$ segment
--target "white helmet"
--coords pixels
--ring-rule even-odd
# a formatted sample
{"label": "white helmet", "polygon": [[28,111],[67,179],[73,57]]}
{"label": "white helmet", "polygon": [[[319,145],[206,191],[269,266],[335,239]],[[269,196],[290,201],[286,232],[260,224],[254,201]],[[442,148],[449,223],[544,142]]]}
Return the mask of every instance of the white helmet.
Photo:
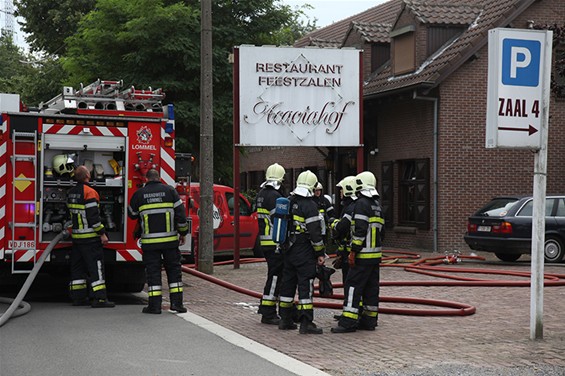
{"label": "white helmet", "polygon": [[343,193],[344,197],[351,197],[355,198],[356,188],[357,188],[356,181],[356,177],[354,176],[348,176],[344,178],[336,185],[341,188]]}
{"label": "white helmet", "polygon": [[297,179],[296,183],[296,187],[293,192],[295,194],[304,197],[313,197],[313,192],[318,182],[317,176],[309,170],[303,171],[305,172],[300,173]]}
{"label": "white helmet", "polygon": [[265,175],[266,180],[262,186],[269,185],[276,189],[279,189],[284,178],[285,173],[285,169],[280,165],[278,163],[274,163],[267,168]]}
{"label": "white helmet", "polygon": [[318,182],[315,187],[315,190],[323,190],[323,185],[319,182]]}
{"label": "white helmet", "polygon": [[365,171],[358,174],[355,178],[355,182],[357,186],[356,191],[359,192],[365,196],[369,197],[378,196],[378,192],[376,189],[376,179],[373,173],[369,171]]}
{"label": "white helmet", "polygon": [[63,154],[55,155],[52,160],[53,171],[59,175],[62,175],[67,173],[71,175],[73,174],[75,168],[74,161],[71,155]]}

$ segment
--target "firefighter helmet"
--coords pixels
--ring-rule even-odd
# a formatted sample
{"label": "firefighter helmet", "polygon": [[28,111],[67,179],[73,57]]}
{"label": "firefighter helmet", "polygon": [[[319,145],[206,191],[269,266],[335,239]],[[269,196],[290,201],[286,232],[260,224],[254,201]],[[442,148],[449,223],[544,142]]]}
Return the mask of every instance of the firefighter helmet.
{"label": "firefighter helmet", "polygon": [[378,192],[376,189],[376,179],[373,173],[369,171],[365,171],[358,174],[355,178],[355,182],[357,186],[356,191],[368,197],[379,196]]}
{"label": "firefighter helmet", "polygon": [[305,197],[313,197],[313,192],[318,182],[317,176],[309,170],[303,171],[305,172],[300,173],[297,179],[296,183],[296,187],[293,193],[300,196]]}
{"label": "firefighter helmet", "polygon": [[266,181],[260,186],[262,187],[266,185],[272,186],[274,188],[278,190],[279,189],[284,178],[285,173],[285,169],[280,165],[278,163],[274,163],[267,168],[265,175]]}
{"label": "firefighter helmet", "polygon": [[319,182],[318,182],[315,187],[315,190],[323,190],[323,185]]}
{"label": "firefighter helmet", "polygon": [[54,155],[52,162],[53,167],[53,171],[59,175],[68,174],[72,175],[75,168],[74,161],[71,155],[64,154]]}
{"label": "firefighter helmet", "polygon": [[354,176],[348,176],[344,178],[336,185],[342,189],[343,195],[345,197],[355,197],[356,189],[357,188],[356,181],[356,177]]}

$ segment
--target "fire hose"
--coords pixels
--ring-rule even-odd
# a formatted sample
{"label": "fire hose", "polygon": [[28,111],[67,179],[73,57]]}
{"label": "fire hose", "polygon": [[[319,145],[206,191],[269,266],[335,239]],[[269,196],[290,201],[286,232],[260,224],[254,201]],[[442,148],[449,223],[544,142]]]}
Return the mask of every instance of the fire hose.
{"label": "fire hose", "polygon": [[0,327],[4,325],[11,317],[17,317],[28,313],[31,309],[31,305],[23,300],[43,264],[50,253],[57,243],[66,235],[66,230],[58,234],[49,244],[40,257],[29,274],[15,299],[0,297],[0,303],[10,304],[9,308],[0,317]]}
{"label": "fire hose", "polygon": [[[401,267],[406,271],[441,278],[450,279],[441,281],[433,280],[405,281],[381,281],[379,286],[473,286],[494,287],[498,286],[511,287],[526,287],[530,285],[530,281],[483,279],[464,277],[459,277],[443,273],[447,271],[457,273],[505,275],[517,277],[530,278],[530,272],[469,268],[456,268],[437,265],[442,264],[455,264],[460,262],[464,259],[477,260],[485,260],[478,256],[471,256],[451,255],[434,257],[417,260],[420,256],[410,252],[400,252],[388,251],[392,253],[402,253],[406,254],[394,259],[407,259],[412,262],[405,264],[397,264],[385,263],[391,258],[383,258],[383,267]],[[442,300],[394,296],[380,296],[380,302],[410,304],[431,306],[444,308],[422,309],[414,309],[379,307],[379,313],[420,316],[462,316],[471,315],[476,312],[476,307],[462,303]],[[191,267],[183,266],[182,271],[234,291],[260,299],[262,294],[200,272]],[[544,286],[565,286],[565,275],[559,274],[544,274]],[[324,301],[315,301],[313,306],[321,308],[341,309],[343,304]],[[251,259],[242,259],[241,263],[265,262],[261,257]],[[334,299],[343,300],[344,294],[335,294],[325,299]],[[223,261],[214,265],[225,265],[234,261]],[[343,287],[343,283],[332,283],[335,288]],[[313,295],[319,297],[318,292]]]}

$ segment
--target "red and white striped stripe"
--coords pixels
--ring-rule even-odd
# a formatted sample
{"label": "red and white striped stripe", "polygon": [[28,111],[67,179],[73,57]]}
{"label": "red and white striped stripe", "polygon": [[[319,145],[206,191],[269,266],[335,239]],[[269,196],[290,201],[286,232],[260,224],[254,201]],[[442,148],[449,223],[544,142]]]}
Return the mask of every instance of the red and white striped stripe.
{"label": "red and white striped stripe", "polygon": [[116,253],[116,261],[119,262],[127,262],[142,261],[142,252],[139,250],[134,250],[127,249],[123,250],[117,250]]}
{"label": "red and white striped stripe", "polygon": [[165,147],[164,143],[166,138],[172,136],[165,131],[166,122],[163,122],[161,129],[161,146],[160,150],[161,166],[161,177],[164,183],[174,187],[175,185],[175,142],[173,138],[173,147]]}
{"label": "red and white striped stripe", "polygon": [[7,175],[6,177],[7,169],[7,140],[8,136],[7,131],[7,122],[5,119],[0,126],[0,132],[3,136],[0,140],[0,259],[4,259],[6,236],[6,197]]}
{"label": "red and white striped stripe", "polygon": [[15,250],[13,253],[15,262],[33,262],[35,256],[35,260],[38,260],[41,256],[44,251],[42,250]]}
{"label": "red and white striped stripe", "polygon": [[83,130],[87,129],[88,131],[85,133],[89,133],[95,136],[110,136],[127,137],[127,128],[123,127],[114,127],[71,125],[49,124],[43,124],[43,132],[46,134],[58,134],[75,135],[84,134]]}

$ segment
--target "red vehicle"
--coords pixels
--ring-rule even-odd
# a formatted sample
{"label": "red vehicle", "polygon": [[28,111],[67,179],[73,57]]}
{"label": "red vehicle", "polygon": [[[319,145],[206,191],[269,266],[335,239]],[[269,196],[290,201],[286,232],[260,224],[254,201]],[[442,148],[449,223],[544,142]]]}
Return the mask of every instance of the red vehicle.
{"label": "red vehicle", "polygon": [[[216,255],[233,254],[235,245],[234,238],[234,189],[227,186],[214,184],[213,189],[214,217],[213,221],[214,227],[214,251]],[[258,224],[257,213],[252,210],[252,206],[246,198],[240,194],[239,203],[239,233],[240,251],[247,253],[252,250],[255,256],[260,256],[257,244],[258,240]],[[199,226],[200,188],[199,183],[190,183],[190,196],[192,200],[192,204],[190,205],[189,214],[192,219],[192,238],[196,239]]]}
{"label": "red vehicle", "polygon": [[[144,288],[145,276],[140,246],[133,236],[134,222],[127,217],[127,206],[134,191],[145,183],[145,173],[152,167],[160,171],[162,181],[173,186],[177,185],[174,142],[175,133],[173,105],[162,106],[165,95],[161,90],[138,90],[132,87],[121,92],[121,81],[99,81],[77,90],[66,86],[62,94],[43,104],[39,109],[22,111],[18,95],[0,93],[0,275],[28,273],[49,244],[66,225],[68,214],[66,203],[66,191],[75,184],[70,174],[75,166],[86,165],[91,171],[91,185],[99,192],[101,216],[110,241],[104,248],[108,284],[109,288],[128,291],[139,291]],[[57,243],[42,269],[56,274],[67,272],[71,243],[69,239]]]}

